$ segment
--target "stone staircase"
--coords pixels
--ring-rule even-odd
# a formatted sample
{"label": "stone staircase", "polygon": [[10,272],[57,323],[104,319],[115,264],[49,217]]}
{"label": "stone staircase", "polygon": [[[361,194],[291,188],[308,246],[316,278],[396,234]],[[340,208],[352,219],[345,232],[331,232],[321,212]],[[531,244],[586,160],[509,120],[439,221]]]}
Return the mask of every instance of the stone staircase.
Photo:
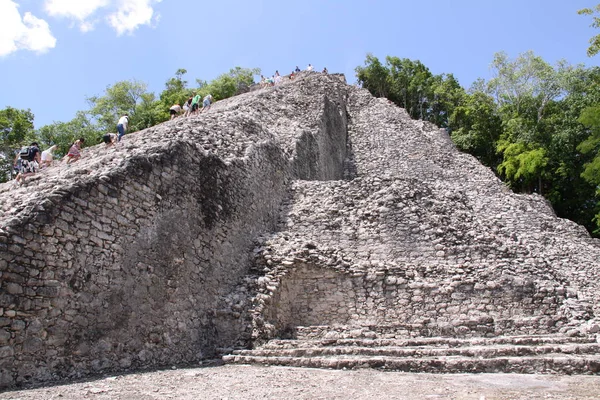
{"label": "stone staircase", "polygon": [[354,336],[347,330],[343,338],[336,333],[314,335],[314,332],[324,332],[323,327],[298,327],[296,331],[296,339],[273,339],[252,350],[237,350],[223,358],[226,363],[275,365],[284,366],[341,369],[370,368],[394,371],[444,373],[480,373],[487,372],[585,374],[600,374],[600,345],[594,336],[571,337],[561,334],[462,338],[446,337],[386,338],[376,337],[364,337],[364,331],[357,329]]}

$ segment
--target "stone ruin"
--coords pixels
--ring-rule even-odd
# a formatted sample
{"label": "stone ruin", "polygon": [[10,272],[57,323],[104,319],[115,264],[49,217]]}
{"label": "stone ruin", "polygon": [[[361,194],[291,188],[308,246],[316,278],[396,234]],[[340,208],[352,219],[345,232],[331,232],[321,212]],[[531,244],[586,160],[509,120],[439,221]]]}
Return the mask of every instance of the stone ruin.
{"label": "stone ruin", "polygon": [[19,189],[8,183],[0,186],[0,388],[71,379],[88,375],[192,364],[223,355],[225,362],[336,368],[370,367],[402,371],[599,373],[598,319],[600,240],[591,238],[581,225],[557,217],[542,196],[511,193],[489,169],[454,147],[447,134],[428,123],[411,120],[404,110],[363,90],[346,84],[343,76],[308,73],[296,80],[215,103],[208,113],[185,119],[177,119],[127,136],[117,148],[90,147],[78,163],[47,168]]}

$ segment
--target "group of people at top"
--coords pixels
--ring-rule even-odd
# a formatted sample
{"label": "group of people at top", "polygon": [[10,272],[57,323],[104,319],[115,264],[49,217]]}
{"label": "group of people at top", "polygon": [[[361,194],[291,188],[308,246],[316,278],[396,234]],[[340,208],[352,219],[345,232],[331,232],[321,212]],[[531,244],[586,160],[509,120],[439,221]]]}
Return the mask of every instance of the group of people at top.
{"label": "group of people at top", "polygon": [[[37,142],[32,142],[29,146],[25,146],[17,152],[14,160],[13,167],[16,173],[16,182],[20,184],[24,184],[26,178],[37,173],[39,169],[46,168],[52,165],[54,158],[54,153],[58,145],[54,145],[43,151],[40,151],[39,146]],[[78,160],[81,156],[81,149],[85,141],[85,138],[79,138],[71,145],[67,154],[63,159],[66,164],[70,164]]]}
{"label": "group of people at top", "polygon": [[[19,184],[24,184],[27,177],[34,175],[41,169],[49,167],[53,164],[54,159],[54,155],[57,145],[54,145],[43,151],[41,151],[37,142],[33,142],[28,146],[26,146],[16,152],[13,167],[16,173],[15,181]],[[126,113],[118,120],[117,127],[118,134],[112,133],[108,133],[102,136],[102,140],[108,147],[121,140],[128,128],[129,118]],[[63,160],[68,165],[81,159],[81,151],[86,139],[82,137],[73,142]]]}
{"label": "group of people at top", "polygon": [[[262,74],[259,84],[261,88],[278,85],[282,82],[283,78],[277,70],[272,77],[264,77]],[[297,65],[295,69],[287,76],[291,80],[295,79],[296,75],[301,71]],[[314,71],[314,67],[309,63],[305,71]],[[327,68],[325,67],[321,73],[328,74]]]}
{"label": "group of people at top", "polygon": [[[41,151],[37,142],[33,142],[29,145],[16,152],[13,167],[17,177],[15,179],[18,184],[24,184],[27,177],[34,175],[41,169],[51,166],[54,160],[54,153],[58,145],[54,145],[43,151]],[[170,109],[171,120],[173,119],[184,111],[186,116],[194,115],[209,109],[213,101],[212,95],[208,94],[202,99],[200,95],[194,92],[182,107],[178,104],[173,105]],[[101,139],[108,147],[113,145],[121,140],[128,130],[129,120],[128,114],[124,114],[119,119],[117,123],[117,134],[113,133],[107,133],[103,135]],[[67,154],[63,159],[66,164],[70,164],[77,161],[81,158],[81,149],[85,142],[85,138],[79,138],[71,145]],[[200,102],[202,102],[202,110],[200,110]]]}
{"label": "group of people at top", "polygon": [[[191,95],[182,107],[177,103],[170,107],[170,119],[173,120],[183,112],[185,117],[197,114],[208,110],[213,102],[213,98],[211,94],[207,94],[204,98],[194,92],[192,97]],[[202,102],[202,109],[200,109],[200,102]]]}
{"label": "group of people at top", "polygon": [[[306,71],[313,71],[314,69],[314,67],[310,64],[308,64]],[[326,67],[324,67],[321,73],[328,74],[328,71]],[[298,66],[297,68],[296,66],[296,71],[299,72]]]}
{"label": "group of people at top", "polygon": [[[54,156],[53,153],[56,149],[56,144],[44,151],[40,151],[39,146],[37,142],[33,142],[28,146],[24,147],[19,151],[16,152],[16,156],[14,160],[14,169],[16,173],[16,183],[24,184],[26,178],[35,174],[40,169],[48,167],[52,165]],[[183,112],[185,117],[197,114],[208,110],[213,102],[213,98],[211,94],[207,94],[203,99],[198,93],[194,92],[183,105],[175,104],[170,107],[170,119],[173,120]],[[103,134],[102,140],[107,146],[111,146],[120,141],[127,131],[129,122],[129,116],[125,114],[118,119],[117,130],[118,134],[112,133]],[[85,143],[85,138],[79,138],[71,145],[67,154],[63,159],[67,165],[81,159],[81,149]],[[283,79],[277,70],[271,78],[266,78],[261,75],[260,87],[278,85]],[[293,70],[287,78],[294,79],[297,73],[301,72],[298,66]],[[309,63],[305,71],[313,71],[314,67]],[[327,67],[321,73],[328,73]],[[202,101],[202,109],[199,108]]]}

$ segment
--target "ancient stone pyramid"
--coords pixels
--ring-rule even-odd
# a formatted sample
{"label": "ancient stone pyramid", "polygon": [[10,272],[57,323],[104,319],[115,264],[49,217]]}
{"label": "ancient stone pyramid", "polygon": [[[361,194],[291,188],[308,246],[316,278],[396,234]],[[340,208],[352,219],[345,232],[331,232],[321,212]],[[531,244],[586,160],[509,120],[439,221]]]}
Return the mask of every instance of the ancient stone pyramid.
{"label": "ancient stone pyramid", "polygon": [[346,85],[342,76],[311,73],[279,86],[263,89],[216,103],[208,113],[187,119],[178,119],[125,137],[122,146],[109,150],[100,145],[88,149],[77,164],[48,168],[22,188],[0,185],[0,385],[4,387],[108,372],[196,362],[238,349],[223,358],[227,361],[338,368],[366,366],[409,371],[491,371],[597,373],[600,367],[599,346],[596,342],[600,261],[600,243],[575,223],[558,218],[541,196],[515,195],[473,157],[458,152],[445,133],[431,125],[411,120],[403,110],[360,89]]}

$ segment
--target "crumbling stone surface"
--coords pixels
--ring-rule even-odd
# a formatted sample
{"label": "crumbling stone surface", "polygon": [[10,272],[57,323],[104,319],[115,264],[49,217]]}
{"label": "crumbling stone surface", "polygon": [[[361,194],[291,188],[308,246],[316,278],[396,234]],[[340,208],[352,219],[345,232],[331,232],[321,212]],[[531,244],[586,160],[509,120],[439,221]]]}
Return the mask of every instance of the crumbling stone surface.
{"label": "crumbling stone surface", "polygon": [[[308,73],[294,81],[240,95],[214,104],[209,112],[187,119],[177,119],[128,136],[114,149],[99,145],[85,150],[84,157],[72,166],[61,165],[44,170],[24,187],[0,186],[0,387],[101,373],[194,362],[232,348],[251,346],[279,337],[342,337],[398,338],[448,336],[458,338],[558,334],[568,337],[597,334],[599,243],[574,223],[558,219],[542,197],[511,194],[487,168],[456,150],[445,133],[428,124],[412,121],[404,111],[362,90],[346,85],[342,76]],[[405,364],[410,371],[425,363],[412,361]],[[596,360],[587,360],[581,368],[594,368]],[[327,359],[314,365],[343,365]]]}
{"label": "crumbling stone surface", "polygon": [[[305,80],[216,103],[208,113],[187,119],[179,119],[127,136],[114,149],[99,145],[85,150],[82,160],[70,166],[61,165],[46,169],[20,189],[4,183],[0,188],[0,387],[110,371],[195,362],[245,340],[248,315],[241,312],[251,304],[245,281],[252,261],[253,238],[275,229],[280,205],[295,171],[310,171],[310,179],[328,179],[342,176],[346,133],[343,82],[334,78],[326,80]],[[302,158],[295,151],[303,146]],[[310,137],[310,149],[303,144]]]}
{"label": "crumbling stone surface", "polygon": [[324,325],[334,330],[334,325],[379,326],[379,336],[387,331],[394,336],[541,334],[553,332],[589,334],[598,300],[599,240],[590,238],[583,228],[570,221],[558,218],[542,196],[514,194],[473,157],[458,152],[444,132],[427,123],[412,121],[405,112],[384,99],[375,99],[364,90],[350,89],[348,107],[349,118],[348,157],[345,171],[346,181],[295,181],[284,204],[280,232],[264,238],[257,250],[257,264],[264,266],[266,274],[259,282],[259,294],[254,301],[253,337],[257,342],[286,334],[299,326]]}

